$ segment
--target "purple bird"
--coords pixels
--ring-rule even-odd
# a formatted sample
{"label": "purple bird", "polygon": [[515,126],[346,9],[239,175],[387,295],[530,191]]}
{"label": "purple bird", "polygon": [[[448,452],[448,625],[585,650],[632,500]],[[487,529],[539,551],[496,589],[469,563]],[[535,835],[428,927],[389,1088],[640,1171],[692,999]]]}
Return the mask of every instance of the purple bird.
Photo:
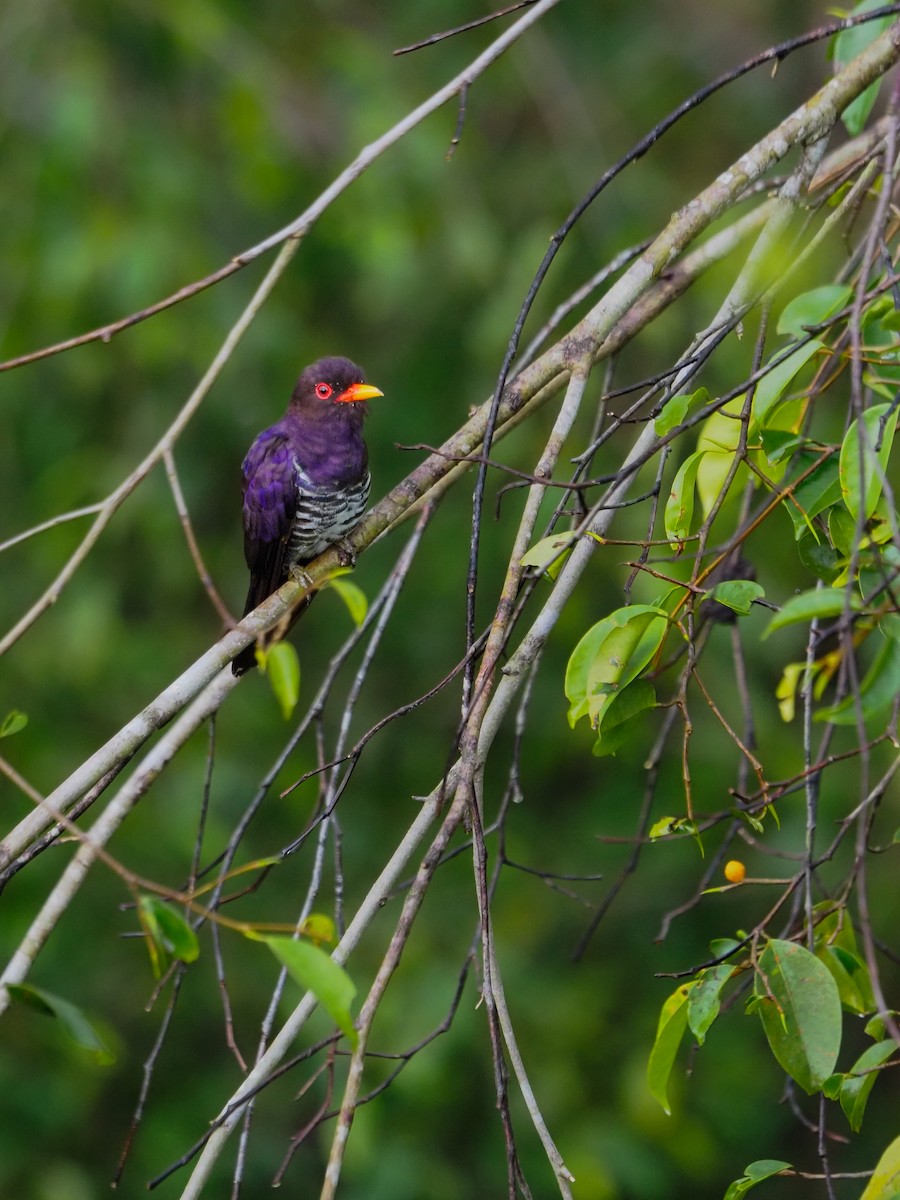
{"label": "purple bird", "polygon": [[[245,558],[251,574],[245,616],[287,581],[292,568],[307,564],[355,527],[365,510],[370,486],[367,448],[361,431],[367,411],[364,401],[384,394],[366,382],[362,369],[344,357],[325,357],[305,369],[300,376],[285,414],[279,422],[259,434],[243,462],[243,513]],[[231,667],[237,676],[256,665],[254,644],[239,653]]]}

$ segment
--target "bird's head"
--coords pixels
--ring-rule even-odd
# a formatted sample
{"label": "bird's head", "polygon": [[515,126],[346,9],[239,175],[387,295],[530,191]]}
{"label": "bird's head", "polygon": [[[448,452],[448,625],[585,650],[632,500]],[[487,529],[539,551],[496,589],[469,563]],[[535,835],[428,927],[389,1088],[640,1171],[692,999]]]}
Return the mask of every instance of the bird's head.
{"label": "bird's head", "polygon": [[313,407],[349,404],[357,404],[384,395],[378,388],[366,383],[362,369],[348,359],[341,357],[326,357],[310,365],[302,372],[294,392],[294,401],[305,407]]}

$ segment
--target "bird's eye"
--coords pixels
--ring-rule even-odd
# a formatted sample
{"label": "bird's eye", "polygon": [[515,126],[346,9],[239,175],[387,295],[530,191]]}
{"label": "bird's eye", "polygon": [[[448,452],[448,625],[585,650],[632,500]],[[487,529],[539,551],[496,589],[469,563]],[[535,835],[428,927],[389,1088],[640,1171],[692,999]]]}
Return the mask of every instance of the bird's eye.
{"label": "bird's eye", "polygon": [[329,398],[333,393],[333,388],[328,383],[320,382],[315,386],[315,392],[318,398],[325,400]]}

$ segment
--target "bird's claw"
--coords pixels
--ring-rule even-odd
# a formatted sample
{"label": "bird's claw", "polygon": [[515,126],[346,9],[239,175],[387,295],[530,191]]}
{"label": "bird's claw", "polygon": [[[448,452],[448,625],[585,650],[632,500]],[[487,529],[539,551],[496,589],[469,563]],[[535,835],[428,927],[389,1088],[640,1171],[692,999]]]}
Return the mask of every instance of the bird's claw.
{"label": "bird's claw", "polygon": [[356,565],[357,557],[355,553],[345,541],[341,540],[334,544],[341,566],[346,568],[353,569]]}
{"label": "bird's claw", "polygon": [[289,575],[291,579],[306,590],[310,590],[314,587],[314,582],[302,565],[296,564],[289,567]]}

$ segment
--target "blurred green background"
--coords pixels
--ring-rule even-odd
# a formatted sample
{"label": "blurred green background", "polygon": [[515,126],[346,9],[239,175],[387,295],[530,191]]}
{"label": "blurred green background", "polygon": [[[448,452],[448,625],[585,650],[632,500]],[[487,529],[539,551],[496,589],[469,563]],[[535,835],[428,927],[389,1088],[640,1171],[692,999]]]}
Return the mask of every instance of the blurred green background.
{"label": "blurred green background", "polygon": [[[237,610],[244,596],[238,465],[255,432],[279,417],[301,366],[327,352],[353,356],[385,393],[367,425],[377,499],[419,460],[397,446],[441,442],[491,390],[522,298],[554,230],[596,178],[692,91],[751,54],[827,19],[824,1],[565,0],[470,89],[461,143],[447,160],[458,112],[449,104],[378,161],[317,223],[175,451],[201,550],[223,596]],[[0,356],[7,359],[125,316],[215,269],[296,217],[358,152],[468,63],[500,31],[496,24],[400,58],[391,50],[486,12],[480,5],[209,0],[126,0],[118,4],[33,0],[0,10]],[[584,628],[621,602],[625,553],[596,565],[552,639],[536,686],[523,753],[524,798],[505,826],[508,857],[540,870],[605,876],[555,892],[534,875],[505,870],[495,906],[507,995],[544,1113],[585,1200],[718,1197],[750,1160],[777,1156],[816,1171],[815,1139],[781,1103],[782,1076],[740,1000],[674,1084],[674,1117],[666,1117],[646,1092],[643,1071],[669,981],[653,977],[705,960],[708,941],[759,921],[772,898],[764,889],[709,897],[656,942],[663,913],[690,898],[705,868],[692,842],[649,847],[578,964],[571,953],[627,857],[643,790],[645,747],[614,760],[592,760],[588,730],[568,731],[561,682],[566,659]],[[35,787],[46,793],[217,638],[222,625],[197,582],[161,467],[128,500],[59,602],[12,650],[0,666],[0,713],[19,707],[31,723],[2,750]],[[14,1006],[4,1019],[0,1060],[0,1195],[25,1200],[80,1200],[103,1193],[115,1169],[165,1002],[145,1012],[154,981],[121,883],[98,867],[37,963],[31,980],[83,1006],[103,1027],[119,1053],[115,1066],[99,1069],[50,1022]],[[98,502],[137,464],[177,413],[271,262],[270,255],[212,289],[115,337],[0,376],[0,542],[59,513]],[[503,1194],[505,1167],[484,1016],[470,978],[455,1022],[355,1121],[341,1194],[352,1200],[477,1197]],[[593,206],[566,243],[539,298],[527,335],[578,285],[621,249],[643,239],[828,76],[822,44],[737,83],[682,122]],[[451,493],[434,520],[354,715],[354,735],[431,687],[462,655],[471,480]],[[208,942],[186,979],[120,1189],[131,1196],[196,1140],[237,1084]],[[350,913],[449,760],[460,697],[454,687],[371,742],[339,807]],[[376,1025],[373,1049],[402,1052],[445,1017],[476,923],[469,856],[460,855],[440,871]],[[288,735],[263,679],[247,678],[219,714],[204,862],[220,850]],[[129,820],[110,848],[131,870],[177,888],[187,875],[202,797],[209,738],[200,733]],[[301,1070],[259,1098],[243,1194],[264,1195],[292,1136],[325,1096],[322,1079],[300,1100]],[[10,627],[55,576],[87,526],[78,520],[14,546],[1,557],[0,628]],[[308,737],[291,757],[245,841],[242,861],[276,852],[302,830],[318,798],[314,780],[281,801],[277,793],[317,761]],[[624,359],[623,376],[636,379],[668,365],[716,310],[728,273],[704,281]],[[262,947],[223,935],[238,1045],[252,1058],[275,969]],[[769,777],[797,770],[799,733],[778,723],[771,699],[786,650],[768,644],[752,666]],[[323,595],[296,631],[308,699],[351,625],[338,599]],[[2,896],[2,950],[12,951],[71,850],[61,847],[19,874]],[[312,850],[308,845],[231,914],[247,920],[293,920],[308,882]],[[735,750],[700,713],[694,774],[700,810],[722,809],[735,774]],[[861,1137],[836,1151],[842,1171],[870,1167],[896,1129],[897,1082],[881,1080]],[[489,620],[522,501],[507,496],[499,520],[485,523],[479,616]],[[316,1195],[331,1126],[303,1145],[285,1179],[296,1195]],[[553,1195],[552,1179],[514,1088],[513,1113],[534,1195]],[[399,907],[395,900],[376,923],[350,967],[362,990],[376,970]],[[553,419],[546,412],[504,444],[503,458],[529,470]],[[404,532],[363,555],[354,579],[373,596],[398,553]],[[857,783],[852,770],[832,776],[821,819],[830,829]],[[664,763],[659,812],[681,812],[680,762]],[[488,776],[493,802],[503,789],[513,737],[504,731]],[[766,587],[811,586],[779,560],[759,566]],[[803,813],[783,809],[782,847],[801,849]],[[5,828],[29,808],[12,786],[0,781]],[[717,629],[709,660],[729,679],[729,631]],[[825,1194],[817,1186],[774,1180],[766,1195]],[[873,864],[873,896],[890,902],[889,865]],[[233,1150],[222,1162],[208,1194],[227,1195]],[[332,739],[341,713],[335,701],[323,718]],[[155,1194],[178,1196],[181,1175]],[[839,246],[819,264],[826,280]],[[317,1016],[309,1040],[329,1029]]]}

